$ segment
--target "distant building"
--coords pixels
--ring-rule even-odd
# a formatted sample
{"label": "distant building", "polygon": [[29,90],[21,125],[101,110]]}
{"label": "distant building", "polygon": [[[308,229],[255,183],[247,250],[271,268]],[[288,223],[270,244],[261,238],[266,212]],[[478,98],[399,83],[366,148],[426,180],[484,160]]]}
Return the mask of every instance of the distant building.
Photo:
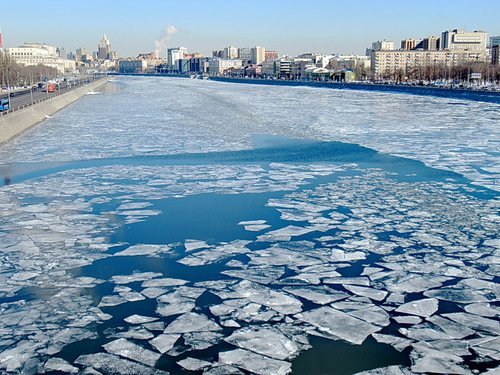
{"label": "distant building", "polygon": [[277,51],[266,50],[265,53],[265,61],[271,60],[275,60],[279,58]]}
{"label": "distant building", "polygon": [[241,47],[243,48],[238,48],[238,58],[242,60],[243,62],[243,64],[247,64],[251,62],[252,60],[252,55],[251,48],[245,47]]}
{"label": "distant building", "polygon": [[430,36],[428,37],[423,39],[421,43],[421,47],[422,49],[431,51],[438,50],[440,46],[440,41],[439,37],[435,36]]}
{"label": "distant building", "polygon": [[498,44],[496,44],[491,47],[491,63],[495,65],[499,65],[500,63],[500,45]]}
{"label": "distant building", "polygon": [[225,48],[224,48],[222,56],[223,59],[237,59],[238,57],[238,49],[235,47],[230,46]]}
{"label": "distant building", "polygon": [[417,45],[421,42],[421,40],[417,40],[412,38],[408,38],[401,41],[401,49],[404,50],[412,50],[416,49]]}
{"label": "distant building", "polygon": [[112,50],[110,42],[106,36],[107,35],[103,35],[98,45],[97,55],[97,59],[102,60],[112,60],[115,55],[116,55]]}
{"label": "distant building", "polygon": [[168,48],[167,51],[167,64],[170,70],[176,70],[177,65],[177,61],[181,59],[184,59],[184,55],[187,53],[187,49],[183,47],[177,47],[173,48]]}
{"label": "distant building", "polygon": [[487,33],[482,31],[477,31],[469,32],[459,29],[455,29],[442,32],[440,42],[440,50],[461,51],[479,52],[484,53],[487,47]]}
{"label": "distant building", "polygon": [[136,59],[132,60],[120,60],[118,63],[118,69],[120,73],[141,73],[145,71],[147,67],[147,61],[144,59]]}
{"label": "distant building", "polygon": [[490,38],[490,47],[492,47],[496,45],[500,45],[500,36],[493,36],[491,37]]}
{"label": "distant building", "polygon": [[242,60],[238,59],[227,59],[213,58],[208,61],[209,64],[208,69],[208,73],[212,75],[223,75],[227,70],[232,69],[237,69],[242,67]]}
{"label": "distant building", "polygon": [[372,46],[371,50],[374,51],[380,51],[391,50],[395,50],[395,45],[393,41],[381,40],[383,41],[377,41],[372,43]]}
{"label": "distant building", "polygon": [[421,67],[441,67],[445,69],[462,64],[472,62],[478,62],[485,61],[485,53],[464,51],[444,51],[442,50],[436,51],[414,50],[408,51],[399,50],[395,51],[372,51],[371,58],[371,70],[374,78],[378,79],[383,76],[392,74],[398,72],[404,73]]}
{"label": "distant building", "polygon": [[73,72],[76,68],[75,61],[67,60],[60,57],[55,46],[36,43],[25,43],[23,46],[5,49],[6,51],[17,63],[28,66],[43,65],[57,69],[58,72],[62,74],[65,72]]}
{"label": "distant building", "polygon": [[370,57],[362,55],[363,56],[353,55],[339,55],[332,58],[333,62],[332,62],[331,66],[337,70],[354,70],[359,67],[369,70],[370,69],[371,61]]}
{"label": "distant building", "polygon": [[1,27],[0,30],[0,51],[3,51],[3,41]]}
{"label": "distant building", "polygon": [[253,64],[258,64],[256,65],[262,64],[263,61],[265,61],[265,49],[266,48],[257,46],[252,48],[251,49],[251,60]]}

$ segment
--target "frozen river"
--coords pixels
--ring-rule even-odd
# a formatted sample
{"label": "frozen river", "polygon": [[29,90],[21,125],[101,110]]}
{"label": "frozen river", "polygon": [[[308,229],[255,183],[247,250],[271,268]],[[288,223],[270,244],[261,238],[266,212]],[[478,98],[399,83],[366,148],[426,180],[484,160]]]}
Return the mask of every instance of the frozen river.
{"label": "frozen river", "polygon": [[0,173],[5,182],[0,191],[0,372],[34,374],[44,372],[123,374],[199,373],[212,374],[330,374],[494,373],[500,364],[500,248],[499,231],[500,151],[500,105],[408,95],[291,87],[256,86],[171,78],[121,78],[109,83],[99,95],[89,95],[0,148]]}

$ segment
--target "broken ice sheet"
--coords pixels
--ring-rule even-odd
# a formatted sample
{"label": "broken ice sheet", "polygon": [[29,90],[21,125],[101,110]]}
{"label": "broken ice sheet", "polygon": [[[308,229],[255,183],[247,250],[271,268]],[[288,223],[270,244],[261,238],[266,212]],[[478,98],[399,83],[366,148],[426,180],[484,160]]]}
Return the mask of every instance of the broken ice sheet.
{"label": "broken ice sheet", "polygon": [[353,285],[343,285],[344,288],[353,293],[360,296],[367,297],[374,300],[378,301],[382,301],[386,296],[388,293],[387,291],[379,290],[372,288],[365,287]]}
{"label": "broken ice sheet", "polygon": [[71,364],[60,358],[57,358],[53,357],[55,358],[50,358],[45,364],[44,366],[45,370],[50,371],[56,371],[62,373],[75,374],[79,372],[79,369],[71,365]]}
{"label": "broken ice sheet", "polygon": [[201,240],[188,239],[184,241],[185,250],[186,252],[190,252],[201,249],[211,247],[206,242]]}
{"label": "broken ice sheet", "polygon": [[486,317],[492,317],[492,318],[500,316],[500,307],[498,306],[491,305],[488,303],[474,303],[465,306],[465,310],[466,312]]}
{"label": "broken ice sheet", "polygon": [[141,287],[145,288],[156,287],[167,287],[184,285],[184,284],[188,283],[188,281],[180,279],[168,278],[155,278],[153,279],[147,280],[142,283]]}
{"label": "broken ice sheet", "polygon": [[227,244],[223,244],[216,247],[205,250],[199,251],[189,255],[177,261],[183,265],[192,266],[198,266],[215,263],[234,256],[240,254],[245,254],[249,252],[249,249],[245,246],[251,242],[249,241],[237,240]]}
{"label": "broken ice sheet", "polygon": [[249,302],[253,302],[257,304],[266,306],[284,315],[297,313],[302,311],[302,303],[294,297],[271,289],[259,284],[251,282],[247,280],[244,280],[223,291],[211,291],[222,299],[235,298],[242,298]]}
{"label": "broken ice sheet", "polygon": [[285,267],[252,267],[244,270],[227,270],[220,273],[222,274],[236,278],[249,280],[255,282],[262,284],[268,284],[273,282],[280,278],[285,272]]}
{"label": "broken ice sheet", "polygon": [[116,275],[112,277],[113,282],[117,284],[126,284],[134,282],[148,280],[154,278],[163,276],[163,274],[161,273],[148,272],[144,272],[142,273],[134,273],[131,275]]}
{"label": "broken ice sheet", "polygon": [[201,288],[195,288],[183,286],[179,286],[174,291],[167,294],[164,294],[157,298],[158,304],[156,311],[161,315],[166,317],[167,316],[175,315],[189,312],[194,309],[197,298],[205,292],[205,289]]}
{"label": "broken ice sheet", "polygon": [[324,305],[336,301],[344,299],[350,296],[346,293],[332,289],[326,286],[310,286],[306,287],[286,287],[282,289],[289,293],[303,298],[313,302],[317,304]]}
{"label": "broken ice sheet", "polygon": [[438,309],[438,300],[434,298],[430,298],[424,299],[409,302],[398,307],[395,311],[401,313],[409,314],[411,315],[415,315],[426,318],[434,314]]}
{"label": "broken ice sheet", "polygon": [[133,245],[122,251],[118,252],[113,255],[118,256],[151,256],[156,255],[160,253],[167,253],[172,249],[167,245],[162,245],[140,244],[136,244],[138,245]]}
{"label": "broken ice sheet", "polygon": [[168,325],[163,333],[169,334],[176,333],[182,333],[202,331],[202,332],[209,331],[220,331],[221,327],[213,321],[207,318],[206,316],[191,312],[185,314],[180,316]]}
{"label": "broken ice sheet", "polygon": [[290,225],[286,227],[272,231],[266,233],[258,237],[258,241],[271,242],[286,241],[290,241],[291,238],[301,236],[314,231],[314,230],[307,227],[302,227]]}
{"label": "broken ice sheet", "polygon": [[228,337],[223,339],[229,343],[244,349],[273,358],[283,360],[295,357],[298,353],[299,349],[297,345],[279,331],[270,327],[258,327],[254,328],[250,327],[246,327],[235,331]]}
{"label": "broken ice sheet", "polygon": [[106,353],[95,353],[97,354],[81,355],[75,361],[75,363],[81,365],[93,368],[105,374],[135,375],[139,374],[150,375],[166,375],[169,373],[154,368],[145,366],[141,364]]}
{"label": "broken ice sheet", "polygon": [[124,321],[130,324],[140,324],[149,323],[158,320],[158,318],[156,317],[141,316],[141,315],[134,314],[124,319]]}
{"label": "broken ice sheet", "polygon": [[204,361],[199,359],[188,357],[184,359],[177,362],[177,364],[189,371],[198,371],[206,368],[210,366],[211,366],[211,362]]}
{"label": "broken ice sheet", "polygon": [[411,368],[412,371],[418,373],[458,374],[470,374],[470,371],[459,365],[463,363],[463,359],[456,355],[432,348],[429,344],[423,343],[414,343],[412,353],[411,351],[411,356],[413,364]]}
{"label": "broken ice sheet", "polygon": [[232,365],[256,374],[269,375],[285,375],[291,373],[291,363],[274,359],[254,353],[253,352],[241,349],[237,349],[232,351],[224,352],[219,352],[219,362],[225,364]]}
{"label": "broken ice sheet", "polygon": [[383,334],[373,333],[372,336],[376,341],[381,343],[388,344],[392,346],[397,350],[401,352],[402,351],[409,347],[413,341],[408,339],[396,336]]}
{"label": "broken ice sheet", "polygon": [[181,335],[179,334],[160,334],[160,335],[156,337],[149,341],[150,344],[158,350],[162,354],[172,349],[177,340],[179,339]]}
{"label": "broken ice sheet", "polygon": [[154,367],[154,366],[161,355],[150,350],[146,349],[123,338],[121,338],[103,345],[104,349],[109,353],[121,356],[149,366]]}
{"label": "broken ice sheet", "polygon": [[250,231],[255,231],[255,232],[264,230],[265,229],[270,228],[270,225],[266,224],[266,220],[255,220],[251,221],[243,221],[238,223],[238,225],[240,225],[244,226],[245,230]]}
{"label": "broken ice sheet", "polygon": [[407,369],[402,366],[398,366],[395,365],[391,366],[364,371],[356,373],[355,375],[412,375],[412,373]]}
{"label": "broken ice sheet", "polygon": [[425,296],[430,297],[437,298],[437,299],[450,301],[458,303],[473,303],[488,302],[488,299],[479,293],[475,292],[471,290],[460,288],[443,288],[435,290],[429,290],[424,293]]}
{"label": "broken ice sheet", "polygon": [[358,345],[361,345],[368,336],[373,333],[378,332],[381,328],[349,315],[330,307],[321,307],[321,308],[310,310],[303,313],[295,315],[296,318],[317,327],[319,331]]}

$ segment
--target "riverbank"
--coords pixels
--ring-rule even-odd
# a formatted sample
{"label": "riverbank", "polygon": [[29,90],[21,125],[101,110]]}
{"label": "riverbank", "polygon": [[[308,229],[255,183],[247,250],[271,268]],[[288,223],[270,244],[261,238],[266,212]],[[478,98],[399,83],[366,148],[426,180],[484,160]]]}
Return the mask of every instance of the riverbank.
{"label": "riverbank", "polygon": [[397,85],[364,83],[344,83],[328,81],[327,82],[307,81],[281,80],[273,80],[223,77],[210,77],[209,79],[215,81],[233,83],[284,86],[312,87],[349,90],[374,91],[390,93],[398,93],[414,95],[440,97],[495,103],[500,104],[500,92],[492,92],[475,90],[442,88],[423,86]]}
{"label": "riverbank", "polygon": [[106,77],[99,80],[92,82],[87,85],[48,99],[0,117],[0,145],[7,142],[30,128],[40,122],[79,99],[88,92],[96,89],[108,82]]}
{"label": "riverbank", "polygon": [[[389,93],[398,93],[423,96],[443,97],[453,99],[459,99],[493,103],[500,104],[500,92],[493,92],[477,90],[446,88],[423,86],[399,85],[393,84],[377,84],[365,82],[355,82],[351,83],[327,81],[326,82],[310,81],[288,80],[274,80],[254,78],[238,78],[215,76],[209,76],[209,80],[222,82],[233,83],[280,86],[311,87],[346,90],[369,91],[373,91]],[[129,76],[156,77],[189,78],[191,77],[186,75],[176,74],[118,73],[114,75]]]}

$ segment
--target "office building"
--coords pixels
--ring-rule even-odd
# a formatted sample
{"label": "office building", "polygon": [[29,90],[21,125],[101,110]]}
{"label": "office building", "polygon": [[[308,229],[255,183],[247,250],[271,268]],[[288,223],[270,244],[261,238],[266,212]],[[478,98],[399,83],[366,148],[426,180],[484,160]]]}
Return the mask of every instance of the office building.
{"label": "office building", "polygon": [[174,70],[176,69],[177,65],[177,61],[181,59],[184,59],[184,55],[187,53],[187,49],[183,47],[176,47],[174,48],[168,48],[167,51],[167,62],[169,69]]}
{"label": "office building", "polygon": [[482,53],[486,53],[487,43],[487,33],[482,31],[477,31],[469,32],[459,29],[454,29],[442,32],[440,42],[440,50],[459,51],[466,51]]}
{"label": "office building", "polygon": [[251,62],[252,58],[252,55],[251,48],[245,47],[243,47],[238,49],[238,58],[242,60],[243,62],[243,64],[247,64]]}

